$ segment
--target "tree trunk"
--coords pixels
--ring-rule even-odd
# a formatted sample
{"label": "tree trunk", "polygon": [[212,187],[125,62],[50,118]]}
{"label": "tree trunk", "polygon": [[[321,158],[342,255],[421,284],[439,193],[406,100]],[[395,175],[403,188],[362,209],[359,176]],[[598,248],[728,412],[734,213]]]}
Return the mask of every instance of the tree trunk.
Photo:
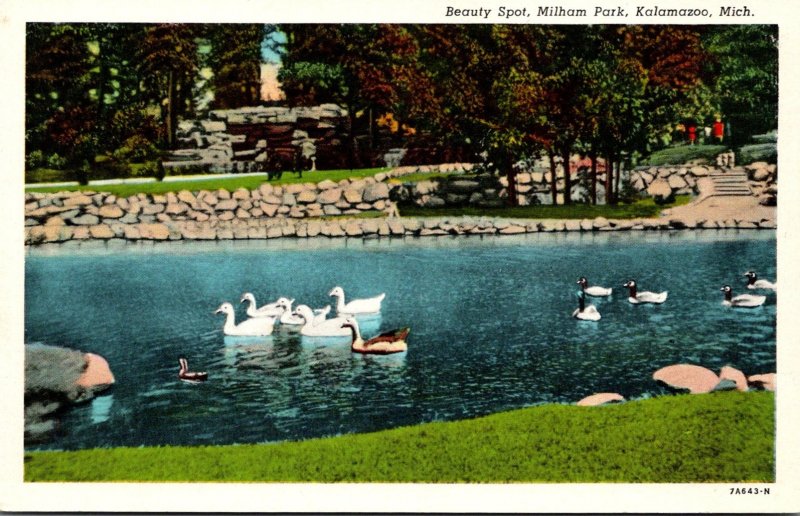
{"label": "tree trunk", "polygon": [[551,188],[552,204],[555,205],[557,204],[557,179],[555,159],[554,153],[550,150],[548,150],[548,155],[550,164],[551,180]]}
{"label": "tree trunk", "polygon": [[617,173],[615,179],[616,186],[615,187],[615,201],[619,198],[620,188],[620,184],[623,167],[623,162],[619,161],[617,164]]}
{"label": "tree trunk", "polygon": [[350,170],[353,170],[355,167],[356,155],[354,128],[355,128],[355,114],[354,110],[352,106],[348,106],[348,116],[350,124],[347,138],[348,146],[348,165]]}
{"label": "tree trunk", "polygon": [[516,170],[513,165],[513,162],[508,155],[504,160],[505,175],[508,183],[507,190],[507,205],[512,206],[517,206],[518,202],[516,190]]}
{"label": "tree trunk", "polygon": [[170,69],[168,73],[168,99],[166,124],[167,149],[174,149],[175,133],[176,109],[175,105],[176,97],[176,86],[174,78],[174,71]]}
{"label": "tree trunk", "polygon": [[565,183],[564,188],[564,204],[567,205],[571,204],[571,190],[570,165],[570,158],[571,150],[569,147],[565,147],[562,154],[564,174],[564,179]]}
{"label": "tree trunk", "polygon": [[597,186],[597,157],[596,153],[592,151],[590,154],[591,164],[591,183],[590,192],[592,206],[597,204],[597,198],[596,194]]}
{"label": "tree trunk", "polygon": [[613,191],[613,181],[614,169],[613,165],[614,161],[610,156],[606,156],[605,160],[606,164],[605,188],[606,194],[606,204],[610,205],[614,204]]}

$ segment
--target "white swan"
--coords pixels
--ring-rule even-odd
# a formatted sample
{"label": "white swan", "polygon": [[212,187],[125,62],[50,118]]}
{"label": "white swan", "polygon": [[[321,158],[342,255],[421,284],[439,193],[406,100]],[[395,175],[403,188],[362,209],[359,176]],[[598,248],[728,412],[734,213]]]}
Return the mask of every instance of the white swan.
{"label": "white swan", "polygon": [[579,307],[573,312],[572,316],[577,319],[581,320],[592,321],[597,321],[601,319],[601,315],[597,309],[594,305],[585,305],[585,297],[582,292],[578,297],[579,301]]}
{"label": "white swan", "polygon": [[724,294],[725,297],[722,304],[726,306],[737,307],[752,308],[760,306],[765,302],[766,296],[753,295],[749,294],[744,294],[733,297],[731,286],[725,285],[720,289]]}
{"label": "white swan", "polygon": [[279,306],[283,301],[288,299],[282,297],[272,303],[266,304],[261,307],[257,307],[255,299],[253,294],[249,292],[245,292],[241,298],[240,303],[249,302],[246,314],[251,318],[266,317],[278,317],[285,311]]}
{"label": "white swan", "polygon": [[350,315],[373,314],[379,313],[381,309],[381,303],[385,296],[385,292],[379,295],[371,298],[353,300],[345,304],[345,297],[342,287],[336,286],[330,291],[329,295],[337,297],[337,302],[336,309],[338,315]]}
{"label": "white swan", "polygon": [[663,303],[667,299],[668,293],[667,291],[656,293],[647,291],[641,292],[637,292],[636,280],[630,280],[622,286],[629,288],[629,294],[628,301],[633,304],[642,304],[644,303],[659,304]]}
{"label": "white swan", "polygon": [[[281,298],[279,306],[283,308],[284,311],[279,320],[281,324],[289,326],[301,326],[305,324],[305,319],[301,316],[293,313],[292,306],[294,299]],[[321,309],[314,309],[314,324],[324,321],[331,308],[329,304],[327,306]]]}
{"label": "white swan", "polygon": [[584,277],[580,277],[577,282],[581,287],[583,292],[587,295],[595,297],[603,297],[608,296],[612,294],[612,288],[607,288],[599,286],[588,286],[588,280]]}
{"label": "white swan", "polygon": [[747,289],[766,289],[774,291],[777,291],[777,283],[773,282],[763,279],[758,279],[755,271],[749,271],[744,274],[748,279]]}
{"label": "white swan", "polygon": [[300,331],[302,335],[309,336],[325,337],[350,336],[351,332],[349,328],[343,328],[342,326],[346,319],[345,317],[338,317],[330,319],[325,319],[315,322],[316,317],[310,307],[306,305],[300,305],[294,310],[294,314],[303,318],[305,322]]}
{"label": "white swan", "polygon": [[223,334],[230,336],[266,336],[271,334],[274,327],[275,317],[260,317],[247,319],[237,325],[235,322],[235,312],[232,304],[225,302],[215,311],[215,315],[221,313],[226,314],[226,319],[223,328]]}

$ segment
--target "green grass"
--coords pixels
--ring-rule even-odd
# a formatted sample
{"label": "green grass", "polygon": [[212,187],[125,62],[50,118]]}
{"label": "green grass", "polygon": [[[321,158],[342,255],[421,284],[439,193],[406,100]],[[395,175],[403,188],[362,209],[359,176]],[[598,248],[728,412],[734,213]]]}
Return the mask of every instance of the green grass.
{"label": "green grass", "polygon": [[457,422],[433,423],[372,433],[276,444],[184,447],[117,448],[64,452],[33,452],[25,454],[25,481],[35,481],[372,482],[468,482],[473,483],[548,482],[774,482],[775,448],[774,394],[767,392],[740,393],[735,391],[700,395],[668,396],[604,407],[581,407],[566,405],[544,405]]}
{"label": "green grass", "polygon": [[[34,187],[26,188],[26,192],[88,191],[101,191],[124,197],[140,193],[153,194],[161,194],[183,190],[197,191],[202,190],[216,190],[221,189],[232,191],[241,188],[252,190],[256,189],[267,180],[265,175],[241,177],[236,176],[216,179],[202,179],[132,184],[96,185],[61,187]],[[291,172],[285,172],[280,179],[271,180],[267,182],[275,186],[296,183],[317,183],[327,179],[337,182],[343,179],[372,176],[386,170],[381,168],[369,168],[367,169],[319,171],[309,172],[304,172],[302,178]]]}
{"label": "green grass", "polygon": [[656,204],[652,198],[641,199],[629,204],[620,204],[616,206],[606,205],[596,205],[574,204],[568,206],[560,205],[541,205],[510,207],[504,206],[493,208],[463,207],[424,208],[414,205],[402,205],[399,209],[402,216],[413,216],[417,217],[436,216],[485,216],[515,218],[544,219],[591,219],[599,216],[615,219],[627,219],[657,217],[662,210],[672,207],[687,204],[693,197],[689,195],[676,196],[675,203],[660,205]]}
{"label": "green grass", "polygon": [[680,165],[695,162],[705,164],[713,163],[717,155],[727,150],[728,147],[721,145],[679,145],[681,146],[670,147],[654,152],[642,162],[642,165],[658,166],[667,165]]}

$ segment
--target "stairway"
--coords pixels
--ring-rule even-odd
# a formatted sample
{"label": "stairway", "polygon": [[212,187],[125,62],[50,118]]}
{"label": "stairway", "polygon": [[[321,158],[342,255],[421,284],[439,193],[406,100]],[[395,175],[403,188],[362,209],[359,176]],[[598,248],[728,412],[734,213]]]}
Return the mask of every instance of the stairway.
{"label": "stairway", "polygon": [[742,172],[730,170],[729,171],[720,173],[713,173],[708,176],[712,180],[713,192],[709,195],[718,196],[752,196],[753,194],[749,186],[747,173],[743,171]]}

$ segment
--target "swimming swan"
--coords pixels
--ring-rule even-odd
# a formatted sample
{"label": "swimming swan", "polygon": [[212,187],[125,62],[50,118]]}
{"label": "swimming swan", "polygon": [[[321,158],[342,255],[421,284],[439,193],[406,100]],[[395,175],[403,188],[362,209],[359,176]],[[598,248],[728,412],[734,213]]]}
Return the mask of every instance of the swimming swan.
{"label": "swimming swan", "polygon": [[256,302],[253,294],[249,292],[245,292],[241,298],[240,303],[249,302],[246,314],[251,318],[266,317],[278,317],[284,312],[280,305],[283,301],[288,301],[287,298],[282,297],[272,303],[267,304],[257,308]]}
{"label": "swimming swan", "polygon": [[747,289],[766,289],[774,291],[777,291],[777,283],[773,282],[763,279],[757,279],[757,275],[755,271],[749,271],[744,274],[748,279]]}
{"label": "swimming swan", "polygon": [[744,294],[733,297],[732,289],[728,284],[719,289],[724,293],[724,299],[722,304],[726,306],[737,307],[752,308],[760,306],[765,302],[767,296],[761,296],[748,294]]}
{"label": "swimming swan", "polygon": [[223,334],[231,336],[266,336],[271,334],[274,327],[275,317],[263,317],[251,318],[244,321],[237,325],[235,322],[235,312],[232,304],[225,302],[215,312],[215,314],[223,313],[226,314],[226,320],[223,329]]}
{"label": "swimming swan", "polygon": [[578,297],[579,301],[579,307],[573,312],[572,316],[580,320],[593,321],[597,321],[601,319],[601,315],[597,309],[594,305],[585,305],[585,297],[582,292]]}
{"label": "swimming swan", "polygon": [[643,303],[659,304],[663,303],[667,299],[668,293],[667,291],[656,293],[646,291],[637,293],[637,286],[635,280],[630,280],[622,286],[629,288],[629,294],[628,301],[633,304],[645,304]]}
{"label": "swimming swan", "polygon": [[299,305],[293,312],[294,315],[302,317],[305,322],[301,329],[301,334],[307,336],[327,337],[350,336],[350,330],[341,326],[345,322],[345,317],[339,317],[317,321],[312,309],[306,305]]}
{"label": "swimming swan", "polygon": [[407,351],[407,344],[406,340],[411,328],[401,328],[382,333],[375,337],[364,341],[361,335],[358,323],[353,317],[347,317],[341,327],[350,329],[352,337],[351,349],[353,352],[365,354],[389,354],[403,352]]}
{"label": "swimming swan", "polygon": [[[278,306],[282,307],[284,311],[279,320],[281,324],[289,326],[301,326],[305,324],[305,319],[301,316],[294,314],[292,309],[292,305],[295,300],[291,299],[281,298]],[[327,306],[321,309],[314,309],[314,323],[316,323],[324,321],[331,308],[329,304]]]}
{"label": "swimming swan", "polygon": [[601,297],[608,296],[612,294],[612,288],[608,288],[597,286],[588,287],[588,280],[584,277],[580,277],[577,282],[581,287],[583,292],[587,295],[595,297]]}
{"label": "swimming swan", "polygon": [[342,288],[337,286],[330,291],[329,295],[337,297],[337,303],[336,308],[338,316],[347,315],[374,314],[381,312],[381,303],[385,296],[385,292],[373,298],[359,299],[353,300],[349,303],[345,303],[345,296]]}

